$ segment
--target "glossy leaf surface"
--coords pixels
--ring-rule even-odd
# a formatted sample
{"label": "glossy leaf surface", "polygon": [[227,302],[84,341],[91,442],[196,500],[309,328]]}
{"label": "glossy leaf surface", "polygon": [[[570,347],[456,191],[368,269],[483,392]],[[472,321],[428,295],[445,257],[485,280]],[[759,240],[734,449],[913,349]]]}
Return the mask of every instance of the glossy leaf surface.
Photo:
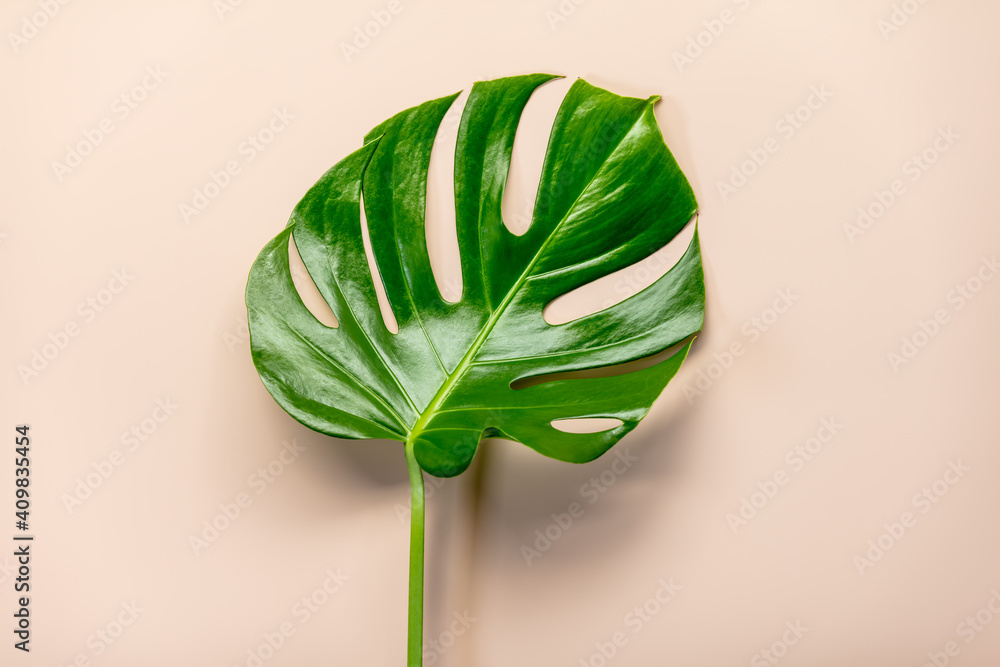
{"label": "glossy leaf surface", "polygon": [[[638,424],[680,366],[690,346],[643,370],[608,377],[568,378],[511,388],[516,380],[625,363],[662,352],[692,336],[704,323],[704,287],[697,233],[679,262],[648,288],[602,311],[556,326],[542,318],[545,306],[565,293],[646,258],[670,241],[691,219],[698,208],[690,186],[664,142],[652,111],[656,100],[621,97],[577,79],[564,99],[553,122],[530,226],[522,236],[511,234],[502,221],[501,206],[515,136],[523,108],[536,87],[555,77],[538,74],[475,83],[463,112],[455,153],[455,210],[463,286],[459,302],[443,300],[431,270],[424,230],[428,165],[438,127],[457,95],[434,100],[399,113],[370,131],[363,146],[330,169],[297,204],[286,228],[264,247],[252,268],[246,292],[253,360],[265,385],[277,402],[296,419],[319,432],[346,438],[387,438],[411,442],[418,464],[431,475],[453,476],[467,468],[483,436],[516,440],[551,458],[582,463],[598,457]],[[290,276],[289,236],[339,324],[335,329],[320,323],[302,303]],[[360,206],[363,199],[373,255],[399,332],[391,333],[383,321],[364,249]],[[567,433],[552,426],[552,421],[588,417],[618,418],[622,425],[597,433]]]}

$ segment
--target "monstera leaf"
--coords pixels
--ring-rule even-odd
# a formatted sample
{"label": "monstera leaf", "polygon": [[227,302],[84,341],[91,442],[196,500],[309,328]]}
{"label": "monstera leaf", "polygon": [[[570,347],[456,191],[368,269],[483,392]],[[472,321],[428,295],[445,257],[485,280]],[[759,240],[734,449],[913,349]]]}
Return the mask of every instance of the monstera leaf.
{"label": "monstera leaf", "polygon": [[[704,287],[697,233],[679,262],[651,286],[614,306],[564,324],[548,325],[542,310],[558,296],[647,257],[670,241],[697,212],[694,193],[663,140],[652,109],[656,100],[621,97],[577,79],[563,100],[551,130],[530,226],[520,237],[507,230],[500,212],[515,134],[523,108],[535,89],[554,76],[538,74],[475,83],[463,112],[455,153],[455,210],[462,279],[461,299],[449,303],[439,292],[430,265],[424,229],[428,165],[438,127],[457,95],[437,99],[401,112],[370,131],[362,147],[331,168],[299,201],[286,228],[265,246],[251,269],[246,295],[253,360],[268,391],[285,410],[307,427],[340,438],[388,438],[404,442],[414,486],[422,485],[419,469],[446,478],[467,469],[482,438],[495,436],[517,441],[551,458],[580,464],[598,457],[638,424],[685,358],[690,342],[667,359],[638,371],[604,377],[573,377],[544,381],[551,374],[617,365],[659,353],[684,341],[703,327]],[[289,261],[290,236],[315,284],[337,318],[338,327],[325,326],[304,306],[293,284]],[[364,247],[360,206],[362,198],[377,271],[399,330],[391,333],[383,321]],[[553,427],[552,421],[588,417],[617,418],[621,425],[598,433],[568,433]],[[414,649],[414,614],[421,613],[412,577],[410,664],[419,664],[419,642]],[[411,577],[422,554],[422,512],[411,543]],[[422,497],[414,492],[414,512],[422,511]]]}
{"label": "monstera leaf", "polygon": [[[543,308],[558,296],[648,256],[670,241],[696,213],[696,198],[662,138],[653,113],[654,100],[621,97],[577,79],[562,103],[552,127],[530,227],[521,237],[508,232],[500,215],[514,137],[523,107],[537,86],[555,77],[536,74],[476,83],[462,117],[455,156],[455,206],[463,291],[457,304],[442,299],[432,274],[424,232],[427,171],[438,125],[457,95],[434,100],[397,114],[368,133],[364,146],[330,169],[295,207],[288,226],[265,247],[251,270],[247,293],[253,359],[267,389],[285,410],[309,428],[341,438],[386,438],[412,442],[418,465],[435,476],[453,476],[467,468],[482,437],[496,436],[518,441],[553,459],[581,463],[600,456],[638,423],[678,368],[687,349],[645,370],[603,378],[573,378],[513,389],[514,381],[536,376],[623,363],[663,351],[702,328],[705,295],[697,236],[677,265],[649,288],[605,310],[564,324],[550,325],[543,318]],[[323,325],[305,308],[293,285],[289,265],[288,237],[292,236],[305,267],[339,322],[337,329]],[[359,204],[363,192],[372,250],[399,332],[391,333],[383,322],[363,245]],[[622,425],[600,433],[566,433],[552,426],[552,420],[586,417],[618,418]]]}

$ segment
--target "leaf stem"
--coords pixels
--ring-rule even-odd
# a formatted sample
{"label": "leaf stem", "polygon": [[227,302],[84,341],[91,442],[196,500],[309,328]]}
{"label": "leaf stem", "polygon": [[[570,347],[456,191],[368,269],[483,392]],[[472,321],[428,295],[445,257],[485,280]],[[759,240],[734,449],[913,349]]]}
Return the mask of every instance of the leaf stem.
{"label": "leaf stem", "polygon": [[411,525],[409,567],[409,585],[407,667],[422,667],[424,563],[424,485],[422,471],[414,456],[412,439],[408,439],[405,444],[405,453],[411,488]]}

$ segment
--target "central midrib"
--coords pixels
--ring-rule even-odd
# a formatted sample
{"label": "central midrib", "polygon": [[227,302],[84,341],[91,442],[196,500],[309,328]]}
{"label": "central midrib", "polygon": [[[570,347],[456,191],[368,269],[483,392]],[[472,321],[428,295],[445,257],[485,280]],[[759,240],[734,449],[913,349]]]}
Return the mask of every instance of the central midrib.
{"label": "central midrib", "polygon": [[463,375],[489,335],[512,298],[526,278],[549,240],[547,238],[525,270],[511,288],[491,316],[467,352],[453,372],[448,376],[418,419],[408,436],[407,441],[412,441],[422,432],[424,427],[430,419],[434,415]]}

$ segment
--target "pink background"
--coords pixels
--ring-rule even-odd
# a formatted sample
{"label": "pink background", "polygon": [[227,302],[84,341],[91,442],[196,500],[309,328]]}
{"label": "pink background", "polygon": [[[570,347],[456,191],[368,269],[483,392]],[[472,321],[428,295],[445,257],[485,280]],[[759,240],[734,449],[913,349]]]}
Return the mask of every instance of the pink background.
{"label": "pink background", "polygon": [[[687,363],[639,428],[604,458],[583,467],[556,463],[510,442],[490,441],[473,533],[473,474],[445,482],[429,499],[427,665],[473,667],[579,665],[924,665],[930,658],[965,667],[1000,665],[1000,617],[987,606],[1000,585],[1000,456],[997,446],[999,282],[983,262],[999,253],[997,182],[1000,172],[1000,6],[984,0],[894,4],[888,1],[536,2],[277,2],[209,0],[69,2],[48,19],[36,0],[8,0],[0,11],[4,34],[0,246],[5,360],[0,403],[10,449],[16,423],[32,425],[33,651],[27,656],[11,649],[12,557],[0,556],[1,665],[252,665],[263,644],[267,666],[403,665],[408,527],[399,513],[409,499],[402,450],[395,442],[337,442],[298,426],[265,392],[250,361],[243,296],[248,266],[308,187],[379,122],[399,110],[497,76],[542,71],[569,76],[538,91],[518,137],[507,211],[511,222],[531,197],[552,114],[573,76],[630,96],[663,95],[656,111],[666,139],[697,192],[708,296],[706,327]],[[561,304],[591,310],[634,291],[667,269],[675,247]],[[444,273],[454,263],[447,238],[448,150],[434,152],[432,250]],[[0,458],[0,541],[13,533],[13,451]],[[249,501],[208,546],[195,551],[189,540],[239,498]],[[231,160],[238,171],[197,216],[181,212]],[[392,19],[348,59],[343,49],[373,18]],[[69,172],[52,166],[90,136],[101,139]],[[276,109],[286,117],[261,151],[242,143],[271,124]],[[458,109],[443,124],[439,148],[454,142]],[[329,571],[348,577],[333,594],[322,590]],[[889,550],[869,565],[860,562],[879,540]],[[855,231],[860,206],[881,215]],[[723,194],[734,168],[752,174]],[[264,636],[294,629],[270,652]],[[280,462],[285,441],[304,449]],[[925,171],[911,160],[927,151]]]}

